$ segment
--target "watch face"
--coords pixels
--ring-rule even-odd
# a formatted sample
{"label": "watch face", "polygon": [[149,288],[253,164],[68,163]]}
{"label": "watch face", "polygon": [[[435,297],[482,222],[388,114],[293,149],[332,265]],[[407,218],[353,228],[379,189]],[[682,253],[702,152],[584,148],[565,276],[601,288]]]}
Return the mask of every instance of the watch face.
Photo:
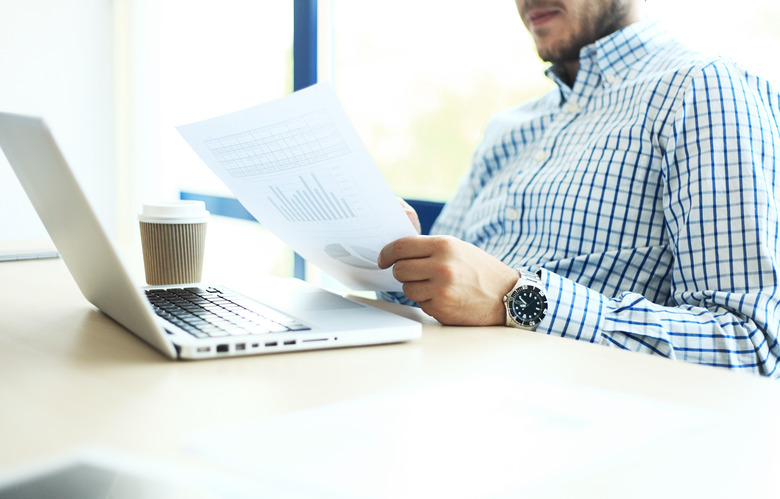
{"label": "watch face", "polygon": [[545,315],[547,306],[546,298],[540,290],[534,287],[528,286],[523,286],[516,289],[512,294],[508,302],[508,308],[511,318],[521,326],[530,327],[534,327],[539,324]]}

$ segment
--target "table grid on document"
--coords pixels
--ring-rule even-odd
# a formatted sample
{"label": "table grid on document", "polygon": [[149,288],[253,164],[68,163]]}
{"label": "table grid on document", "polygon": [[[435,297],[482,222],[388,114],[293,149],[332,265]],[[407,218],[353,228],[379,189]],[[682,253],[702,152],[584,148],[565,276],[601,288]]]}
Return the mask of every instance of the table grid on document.
{"label": "table grid on document", "polygon": [[336,158],[349,152],[345,142],[325,111],[320,111],[285,121],[239,133],[212,139],[205,142],[210,151],[232,177],[243,177],[260,175],[308,166],[323,161]]}

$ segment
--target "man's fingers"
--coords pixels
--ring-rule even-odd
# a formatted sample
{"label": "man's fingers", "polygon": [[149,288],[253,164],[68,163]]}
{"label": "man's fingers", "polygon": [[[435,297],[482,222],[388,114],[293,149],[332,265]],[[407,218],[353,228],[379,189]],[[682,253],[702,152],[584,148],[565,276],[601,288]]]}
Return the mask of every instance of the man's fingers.
{"label": "man's fingers", "polygon": [[420,305],[423,303],[429,303],[435,295],[433,288],[430,281],[420,281],[418,282],[407,282],[403,284],[403,291],[405,296],[409,299],[416,302]]}
{"label": "man's fingers", "polygon": [[424,258],[431,255],[431,250],[428,242],[430,237],[420,236],[412,236],[399,239],[387,245],[381,251],[377,263],[380,268],[385,269],[391,267],[397,262],[401,260],[420,258]]}
{"label": "man's fingers", "polygon": [[427,280],[431,278],[430,271],[430,267],[425,259],[406,259],[397,261],[393,267],[392,273],[396,280],[403,283]]}

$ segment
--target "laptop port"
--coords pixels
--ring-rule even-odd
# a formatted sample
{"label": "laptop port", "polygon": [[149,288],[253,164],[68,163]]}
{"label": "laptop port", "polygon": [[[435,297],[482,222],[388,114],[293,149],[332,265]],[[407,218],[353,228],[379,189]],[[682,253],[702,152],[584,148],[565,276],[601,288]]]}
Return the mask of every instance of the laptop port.
{"label": "laptop port", "polygon": [[217,346],[216,351],[219,353],[227,353],[229,350],[229,345],[227,344],[221,344]]}
{"label": "laptop port", "polygon": [[275,341],[271,342],[266,342],[265,345],[267,347],[274,347],[278,345],[279,344]]}
{"label": "laptop port", "polygon": [[288,340],[283,342],[284,345],[294,345],[296,344],[296,340]]}
{"label": "laptop port", "polygon": [[197,350],[198,353],[206,353],[211,351],[211,347],[198,347]]}
{"label": "laptop port", "polygon": [[243,343],[239,343],[241,344],[236,344],[235,349],[238,351],[242,351],[246,349],[246,345]]}

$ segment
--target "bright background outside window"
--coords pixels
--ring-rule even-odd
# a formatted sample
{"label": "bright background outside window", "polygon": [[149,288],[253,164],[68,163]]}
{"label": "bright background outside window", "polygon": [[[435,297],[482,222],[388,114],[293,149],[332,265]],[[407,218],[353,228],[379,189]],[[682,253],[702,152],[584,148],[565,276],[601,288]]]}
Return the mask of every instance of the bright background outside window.
{"label": "bright background outside window", "polygon": [[156,27],[159,44],[157,49],[154,76],[160,92],[157,106],[156,132],[159,138],[159,158],[165,177],[162,182],[173,189],[221,191],[226,194],[221,183],[214,184],[214,177],[201,163],[175,129],[175,126],[209,118],[277,98],[289,93],[292,88],[292,61],[293,15],[292,2],[232,0],[207,1],[177,0],[157,1],[159,21]]}
{"label": "bright background outside window", "polygon": [[330,76],[358,131],[393,188],[400,196],[444,201],[450,197],[466,169],[484,126],[491,115],[540,95],[552,86],[543,75],[544,64],[538,60],[512,0],[486,0],[456,3],[443,0],[398,0],[379,9],[375,3],[356,0],[334,0],[328,4],[329,25],[330,43],[321,47],[330,57]]}

